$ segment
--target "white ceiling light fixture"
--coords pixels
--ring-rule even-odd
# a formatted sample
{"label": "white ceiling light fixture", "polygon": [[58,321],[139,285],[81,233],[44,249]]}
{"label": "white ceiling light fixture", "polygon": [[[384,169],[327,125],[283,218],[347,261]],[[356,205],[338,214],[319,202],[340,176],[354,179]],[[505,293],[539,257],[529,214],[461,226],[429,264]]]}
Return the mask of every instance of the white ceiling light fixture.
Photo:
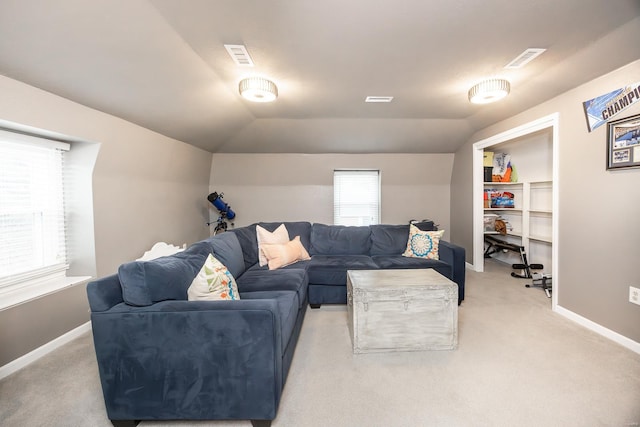
{"label": "white ceiling light fixture", "polygon": [[278,93],[275,83],[267,79],[260,77],[249,77],[240,81],[239,86],[239,93],[246,99],[253,102],[271,102],[277,99]]}
{"label": "white ceiling light fixture", "polygon": [[501,79],[490,79],[480,82],[471,88],[468,93],[468,98],[470,102],[477,104],[485,104],[497,101],[507,96],[510,91],[510,84],[507,80]]}

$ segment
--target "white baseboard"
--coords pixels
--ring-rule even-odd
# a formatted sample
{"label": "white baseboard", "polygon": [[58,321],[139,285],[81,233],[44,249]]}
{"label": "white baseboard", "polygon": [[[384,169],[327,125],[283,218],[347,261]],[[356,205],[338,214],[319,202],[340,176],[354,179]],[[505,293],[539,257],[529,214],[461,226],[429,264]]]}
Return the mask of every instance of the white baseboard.
{"label": "white baseboard", "polygon": [[621,345],[638,354],[640,354],[640,343],[632,340],[620,334],[594,322],[575,313],[561,306],[556,306],[555,312],[579,324],[584,327],[593,331]]}
{"label": "white baseboard", "polygon": [[91,331],[91,322],[89,321],[55,339],[5,365],[0,367],[0,380],[12,374],[56,349],[68,343],[86,332]]}

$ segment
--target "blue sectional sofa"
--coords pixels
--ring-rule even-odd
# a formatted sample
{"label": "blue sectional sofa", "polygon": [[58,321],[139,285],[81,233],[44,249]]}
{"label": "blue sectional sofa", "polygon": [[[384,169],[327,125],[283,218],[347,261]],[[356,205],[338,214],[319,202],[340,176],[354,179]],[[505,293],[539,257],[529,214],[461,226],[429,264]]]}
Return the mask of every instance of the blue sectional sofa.
{"label": "blue sectional sofa", "polygon": [[[406,247],[409,231],[409,225],[377,225],[362,227],[349,227],[299,222],[284,222],[291,239],[297,235],[312,258],[274,270],[259,266],[255,224],[233,230],[193,244],[183,252],[151,261],[139,261],[122,264],[117,273],[89,283],[87,289],[90,306],[94,343],[107,414],[114,426],[135,426],[140,420],[207,419],[250,419],[254,426],[268,426],[275,418],[308,303],[312,308],[329,303],[346,304],[346,271],[356,269],[433,268],[459,285],[459,303],[464,299],[465,261],[464,249],[441,240],[439,250],[440,261],[401,257]],[[241,299],[236,301],[187,301],[187,289],[210,253],[224,264],[235,278]],[[267,230],[274,231],[281,223],[260,223]]]}

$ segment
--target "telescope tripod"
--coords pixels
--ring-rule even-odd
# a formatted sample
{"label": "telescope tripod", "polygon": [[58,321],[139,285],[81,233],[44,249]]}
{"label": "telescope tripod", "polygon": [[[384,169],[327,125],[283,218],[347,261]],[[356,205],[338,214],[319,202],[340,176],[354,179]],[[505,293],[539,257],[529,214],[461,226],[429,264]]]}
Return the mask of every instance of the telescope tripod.
{"label": "telescope tripod", "polygon": [[[218,217],[213,233],[214,236],[220,233],[226,232],[228,227],[227,221],[227,217],[226,213]],[[209,226],[214,223],[212,222],[207,222],[207,225]],[[233,227],[233,222],[232,225]]]}

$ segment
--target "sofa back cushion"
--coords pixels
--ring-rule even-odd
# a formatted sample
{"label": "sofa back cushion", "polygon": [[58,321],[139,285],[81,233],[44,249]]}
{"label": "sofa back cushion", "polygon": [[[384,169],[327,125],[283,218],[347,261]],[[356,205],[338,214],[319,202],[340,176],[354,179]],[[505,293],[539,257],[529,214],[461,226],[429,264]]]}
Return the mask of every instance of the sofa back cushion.
{"label": "sofa back cushion", "polygon": [[236,235],[239,241],[242,251],[245,266],[245,270],[256,264],[258,261],[258,250],[256,232],[256,223],[255,223],[248,226],[231,229],[229,231]]}
{"label": "sofa back cushion", "polygon": [[[409,224],[398,225],[379,224],[371,226],[371,256],[384,255],[400,255],[406,250],[410,229]],[[432,220],[424,220],[413,224],[422,231],[436,231],[437,228]]]}
{"label": "sofa back cushion", "polygon": [[371,225],[371,256],[382,255],[400,255],[406,250],[409,234],[409,224],[398,225],[377,224],[379,225]]}
{"label": "sofa back cushion", "polygon": [[228,270],[232,274],[234,278],[236,278],[243,274],[246,268],[242,249],[238,238],[236,234],[227,232],[213,236],[205,241],[211,245],[215,258],[219,260]]}
{"label": "sofa back cushion", "polygon": [[371,244],[370,236],[371,232],[369,226],[348,226],[317,224],[313,224],[311,232],[311,244],[310,255],[369,255]]}
{"label": "sofa back cushion", "polygon": [[122,289],[123,299],[127,304],[135,306],[148,306],[160,301],[169,300],[186,300],[189,286],[204,264],[207,257],[211,252],[211,246],[205,242],[198,242],[183,251],[171,256],[162,257],[148,261],[135,261],[123,264],[118,268],[118,276]]}

